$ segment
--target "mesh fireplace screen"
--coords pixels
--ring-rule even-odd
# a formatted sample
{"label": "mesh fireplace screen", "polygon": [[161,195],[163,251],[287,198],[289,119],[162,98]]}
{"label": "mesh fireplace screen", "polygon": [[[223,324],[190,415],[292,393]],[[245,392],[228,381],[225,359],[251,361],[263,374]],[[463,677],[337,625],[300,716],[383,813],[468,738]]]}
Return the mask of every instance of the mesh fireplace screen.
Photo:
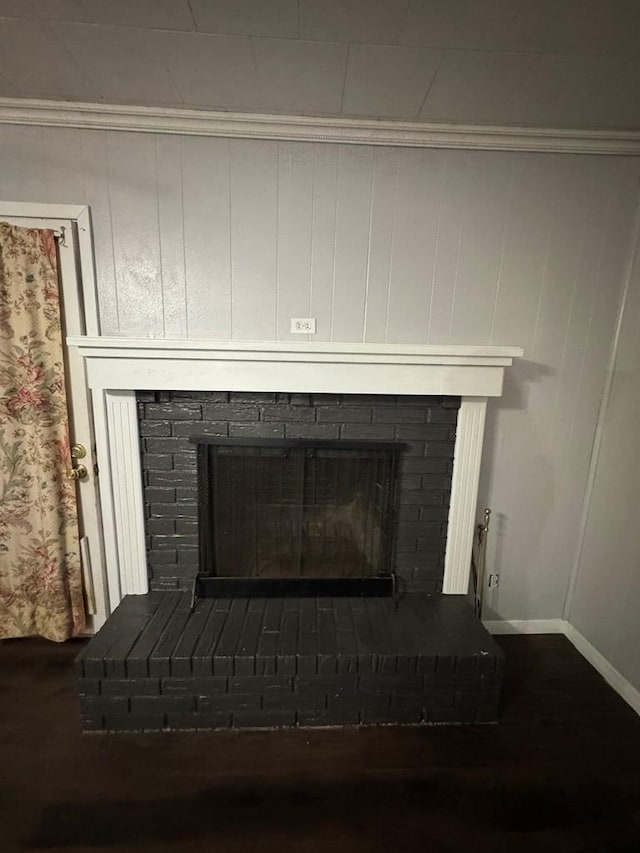
{"label": "mesh fireplace screen", "polygon": [[357,578],[390,574],[396,469],[399,444],[388,443],[273,441],[265,440],[249,445],[243,440],[199,439],[199,480],[201,573],[222,577],[247,578]]}

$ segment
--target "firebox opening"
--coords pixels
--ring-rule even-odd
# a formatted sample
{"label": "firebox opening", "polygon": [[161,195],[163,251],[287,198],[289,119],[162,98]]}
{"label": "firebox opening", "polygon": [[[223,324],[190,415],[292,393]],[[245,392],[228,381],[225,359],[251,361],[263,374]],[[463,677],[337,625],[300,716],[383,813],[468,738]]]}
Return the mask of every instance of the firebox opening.
{"label": "firebox opening", "polygon": [[200,545],[200,592],[219,595],[225,587],[236,595],[301,594],[392,594],[393,539],[397,464],[403,444],[386,442],[221,439],[206,436],[191,438],[198,446],[198,490]]}

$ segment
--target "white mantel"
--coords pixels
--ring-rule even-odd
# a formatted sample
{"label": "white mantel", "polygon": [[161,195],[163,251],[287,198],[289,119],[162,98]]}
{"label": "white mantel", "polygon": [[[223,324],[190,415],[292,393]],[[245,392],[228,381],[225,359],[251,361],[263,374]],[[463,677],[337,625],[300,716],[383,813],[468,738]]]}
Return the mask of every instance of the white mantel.
{"label": "white mantel", "polygon": [[457,427],[443,590],[451,594],[467,593],[487,400],[502,394],[504,369],[524,353],[520,347],[271,342],[138,340],[102,337],[69,337],[67,342],[73,356],[84,359],[88,385],[92,390],[110,606],[113,610],[123,595],[147,592],[147,577],[141,468],[135,397],[135,390],[254,391],[428,395],[454,395],[462,398]]}

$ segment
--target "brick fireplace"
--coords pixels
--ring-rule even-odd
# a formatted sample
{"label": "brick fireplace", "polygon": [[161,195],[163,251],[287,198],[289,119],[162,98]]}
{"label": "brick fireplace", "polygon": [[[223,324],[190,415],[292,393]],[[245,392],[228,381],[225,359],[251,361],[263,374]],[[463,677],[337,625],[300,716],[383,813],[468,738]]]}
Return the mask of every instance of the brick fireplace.
{"label": "brick fireplace", "polygon": [[268,392],[145,392],[136,393],[141,453],[147,554],[150,590],[191,589],[200,562],[197,499],[198,479],[195,438],[232,440],[248,447],[256,440],[324,442],[382,442],[401,449],[396,499],[398,505],[393,520],[394,547],[389,570],[398,576],[405,591],[442,592],[447,530],[459,397],[414,395],[296,394]]}
{"label": "brick fireplace", "polygon": [[[521,351],[516,348],[384,346],[142,341],[83,337],[69,341],[75,355],[84,358],[94,403],[110,612],[121,602],[78,661],[84,727],[100,729],[152,729],[367,723],[483,722],[496,719],[502,657],[465,602],[487,397],[501,394],[503,371]],[[197,484],[194,432],[249,441],[263,438],[367,439],[403,443],[397,519],[394,523],[394,573],[403,581],[398,595],[381,599],[316,597],[208,599],[191,608],[188,590],[200,563],[195,489]]]}

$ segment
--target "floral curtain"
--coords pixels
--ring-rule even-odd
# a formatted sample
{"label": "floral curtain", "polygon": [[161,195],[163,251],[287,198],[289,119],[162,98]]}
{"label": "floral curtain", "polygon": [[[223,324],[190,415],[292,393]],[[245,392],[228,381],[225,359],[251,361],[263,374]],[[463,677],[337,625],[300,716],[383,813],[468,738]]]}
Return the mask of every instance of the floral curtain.
{"label": "floral curtain", "polygon": [[64,476],[70,464],[69,432],[62,344],[56,250],[53,232],[0,223],[0,638],[39,635],[58,642],[83,632],[85,620],[75,484]]}

